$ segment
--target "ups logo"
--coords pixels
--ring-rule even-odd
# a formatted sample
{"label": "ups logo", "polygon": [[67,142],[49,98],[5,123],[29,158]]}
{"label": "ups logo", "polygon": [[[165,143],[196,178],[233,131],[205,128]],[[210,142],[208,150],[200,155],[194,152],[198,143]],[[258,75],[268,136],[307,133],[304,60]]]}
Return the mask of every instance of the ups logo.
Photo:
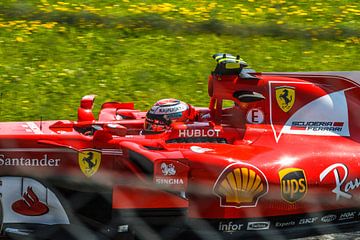
{"label": "ups logo", "polygon": [[295,202],[300,200],[301,199],[306,195],[308,187],[304,170],[296,168],[287,168],[280,171],[279,172],[282,198],[286,201],[290,203],[295,203]]}

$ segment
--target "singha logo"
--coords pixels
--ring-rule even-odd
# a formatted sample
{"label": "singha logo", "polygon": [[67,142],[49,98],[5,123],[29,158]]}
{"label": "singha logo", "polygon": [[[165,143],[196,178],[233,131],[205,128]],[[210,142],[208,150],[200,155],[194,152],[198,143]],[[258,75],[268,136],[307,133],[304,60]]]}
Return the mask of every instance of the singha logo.
{"label": "singha logo", "polygon": [[17,201],[12,204],[12,210],[17,213],[22,215],[29,216],[40,216],[46,214],[49,210],[49,209],[46,204],[40,201],[38,197],[33,190],[32,187],[28,186],[26,192],[22,194],[22,199],[21,199]]}
{"label": "singha logo", "polygon": [[295,88],[293,87],[286,86],[276,87],[276,99],[279,106],[284,112],[288,112],[293,106],[295,101]]}
{"label": "singha logo", "polygon": [[176,174],[175,166],[174,165],[170,163],[171,164],[162,163],[161,165],[161,169],[164,176],[172,176]]}
{"label": "singha logo", "polygon": [[100,165],[101,161],[101,153],[96,151],[83,151],[81,152],[80,152],[78,157],[79,163],[80,168],[84,174],[88,177],[89,177],[96,173]]}

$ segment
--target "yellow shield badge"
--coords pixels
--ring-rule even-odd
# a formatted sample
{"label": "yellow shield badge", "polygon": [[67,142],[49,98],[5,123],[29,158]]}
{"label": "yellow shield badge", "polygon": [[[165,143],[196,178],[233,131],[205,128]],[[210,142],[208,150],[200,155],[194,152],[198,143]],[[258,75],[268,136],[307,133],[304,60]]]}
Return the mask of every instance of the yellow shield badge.
{"label": "yellow shield badge", "polygon": [[87,151],[83,151],[79,152],[78,156],[78,160],[81,171],[86,175],[84,176],[90,177],[95,174],[98,170],[101,162],[101,153],[93,150],[85,150]]}
{"label": "yellow shield badge", "polygon": [[280,87],[276,87],[275,89],[276,95],[276,99],[279,106],[284,112],[288,112],[293,106],[295,101],[295,88],[293,87],[286,86],[282,86]]}

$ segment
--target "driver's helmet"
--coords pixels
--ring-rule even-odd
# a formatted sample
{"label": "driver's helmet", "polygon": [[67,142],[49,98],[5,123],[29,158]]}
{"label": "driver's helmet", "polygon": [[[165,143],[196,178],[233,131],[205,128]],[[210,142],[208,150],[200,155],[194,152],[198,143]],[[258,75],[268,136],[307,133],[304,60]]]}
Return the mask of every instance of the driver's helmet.
{"label": "driver's helmet", "polygon": [[145,131],[154,132],[162,132],[170,128],[171,123],[176,122],[186,122],[194,118],[194,110],[191,105],[176,99],[171,98],[169,99],[162,99],[156,102],[147,113],[146,116],[144,128]]}

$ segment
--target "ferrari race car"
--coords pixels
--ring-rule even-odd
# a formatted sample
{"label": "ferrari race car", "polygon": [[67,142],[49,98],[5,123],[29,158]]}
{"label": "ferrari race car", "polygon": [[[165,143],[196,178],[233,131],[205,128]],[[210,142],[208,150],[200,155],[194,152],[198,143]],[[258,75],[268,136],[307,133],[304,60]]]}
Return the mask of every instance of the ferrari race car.
{"label": "ferrari race car", "polygon": [[[0,122],[0,157],[1,235],[5,238],[22,239],[185,239],[240,239],[248,236],[267,237],[273,234],[290,237],[354,228],[360,219],[360,71],[340,72],[257,73],[249,68],[241,58],[227,54],[215,54],[216,68],[210,75],[208,81],[209,107],[192,107],[193,118],[182,121],[169,121],[169,127],[157,132],[144,130],[144,123],[149,113],[135,109],[133,103],[109,102],[103,104],[97,118],[92,112],[95,96],[89,95],[82,98],[78,112],[78,121],[61,120],[53,121]],[[169,102],[162,111],[168,115],[179,110]]]}

